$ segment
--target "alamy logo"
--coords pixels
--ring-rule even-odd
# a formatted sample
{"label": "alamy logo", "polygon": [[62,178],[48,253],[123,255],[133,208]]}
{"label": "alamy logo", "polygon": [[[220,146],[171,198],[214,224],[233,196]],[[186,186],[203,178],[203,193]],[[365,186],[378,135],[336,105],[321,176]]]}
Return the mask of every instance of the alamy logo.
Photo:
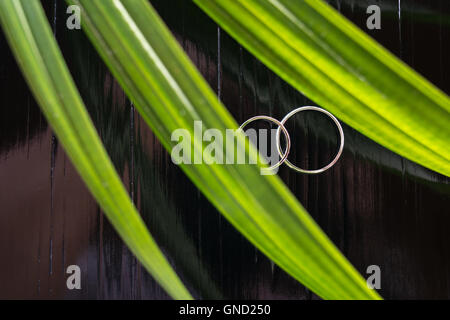
{"label": "alamy logo", "polygon": [[80,290],[81,288],[81,270],[79,266],[77,265],[71,265],[67,267],[66,273],[71,275],[67,278],[66,283],[66,285],[69,290],[77,289]]}
{"label": "alamy logo", "polygon": [[[339,122],[332,114],[325,110],[314,106],[306,106],[295,109],[289,113],[280,121],[268,116],[256,116],[249,119],[242,124],[238,130],[226,129],[224,138],[223,131],[217,129],[211,128],[204,130],[202,121],[194,121],[194,132],[192,136],[189,130],[180,128],[173,131],[171,137],[171,141],[176,143],[171,152],[172,162],[178,165],[183,164],[206,164],[211,165],[218,164],[222,165],[239,164],[257,164],[257,153],[248,150],[244,136],[240,133],[244,132],[250,142],[255,146],[258,144],[261,163],[271,165],[267,168],[261,168],[260,173],[263,175],[272,175],[277,173],[279,166],[285,163],[292,169],[298,172],[310,174],[320,173],[332,167],[338,160],[343,150],[344,142],[344,136],[342,128]],[[308,110],[320,112],[331,118],[337,127],[339,132],[341,142],[337,153],[334,159],[327,165],[320,169],[310,170],[300,168],[293,164],[287,159],[290,151],[291,141],[289,134],[284,125],[288,119],[300,112]],[[258,120],[264,120],[276,124],[278,128],[269,130],[265,129],[261,129],[257,132],[253,129],[243,130],[247,125]],[[281,143],[281,133],[283,133],[286,145],[283,150]],[[204,143],[208,144],[203,148]],[[266,142],[270,139],[270,143]]]}
{"label": "alamy logo", "polygon": [[373,289],[381,289],[381,270],[379,266],[377,265],[371,265],[367,267],[366,272],[368,274],[370,274],[366,281],[368,288]]}
{"label": "alamy logo", "polygon": [[[194,121],[194,132],[193,137],[187,129],[177,129],[172,132],[171,141],[178,142],[173,148],[171,154],[172,162],[178,165],[183,164],[206,164],[210,165],[217,164],[223,165],[238,164],[257,164],[257,160],[251,152],[247,154],[243,140],[239,141],[240,137],[239,129],[237,130],[227,129],[224,136],[221,130],[211,128],[203,131],[203,125],[202,121]],[[267,130],[263,129],[259,130],[258,135],[255,129],[250,129],[245,132],[251,142],[255,145],[259,137],[260,144],[259,145],[261,154],[267,156],[261,160],[266,163],[274,163],[278,161],[278,152],[272,148],[270,155],[267,151],[267,144],[262,142],[267,138]],[[271,129],[271,138],[273,143],[274,134],[275,129]],[[205,142],[208,145],[203,149],[202,147]]]}
{"label": "alamy logo", "polygon": [[379,6],[377,5],[370,5],[367,9],[366,13],[370,15],[367,20],[366,24],[368,29],[370,30],[377,29],[381,29],[381,10]]}
{"label": "alamy logo", "polygon": [[66,19],[66,25],[69,30],[72,30],[77,29],[77,30],[81,29],[81,10],[79,6],[77,5],[71,5],[67,7],[66,13],[71,15]]}

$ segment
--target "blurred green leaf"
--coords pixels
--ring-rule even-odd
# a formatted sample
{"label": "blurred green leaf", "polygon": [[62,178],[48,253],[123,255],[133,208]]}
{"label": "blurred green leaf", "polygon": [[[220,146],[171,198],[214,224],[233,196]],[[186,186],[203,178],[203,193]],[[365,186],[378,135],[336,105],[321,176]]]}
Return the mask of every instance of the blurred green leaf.
{"label": "blurred green leaf", "polygon": [[38,0],[0,0],[0,21],[15,56],[35,97],[46,117],[76,168],[110,221],[124,241],[145,267],[172,297],[180,299],[190,299],[191,297],[163,255],[150,235],[127,193],[104,148],[75,86],[48,24],[47,19]]}
{"label": "blurred green leaf", "polygon": [[[146,0],[125,1],[113,0],[92,1],[88,0],[67,0],[71,4],[79,5],[82,9],[83,28],[144,119],[152,129],[169,152],[176,143],[170,139],[174,129],[184,128],[194,137],[194,121],[202,120],[203,130],[214,128],[224,133],[226,129],[236,129],[238,126],[188,58],[154,10]],[[320,296],[329,299],[380,299],[376,291],[368,289],[365,281],[326,236],[277,176],[261,176],[259,166],[243,165],[181,165],[182,169],[208,198],[232,224],[273,261]],[[256,156],[257,152],[253,146],[245,146],[244,135],[238,134],[237,149],[245,149],[248,155]],[[199,155],[203,150],[202,141],[193,140],[193,151]]]}

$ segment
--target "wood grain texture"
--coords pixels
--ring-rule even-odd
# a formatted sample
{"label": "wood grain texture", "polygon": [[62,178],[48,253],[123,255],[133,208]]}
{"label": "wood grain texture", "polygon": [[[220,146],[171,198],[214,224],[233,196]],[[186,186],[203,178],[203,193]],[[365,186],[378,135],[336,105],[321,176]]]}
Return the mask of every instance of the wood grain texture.
{"label": "wood grain texture", "polygon": [[[167,295],[138,264],[105,218],[85,187],[43,118],[18,69],[2,34],[0,44],[0,298],[131,299],[167,299]],[[272,299],[317,299],[315,295],[293,280],[258,251],[229,224],[171,161],[169,155],[146,126],[81,31],[66,30],[66,3],[60,0],[43,2],[58,41],[78,87],[107,149],[155,239],[197,298]],[[282,168],[279,174],[312,216],[360,272],[364,275],[368,265],[378,264],[382,271],[381,295],[386,299],[450,298],[450,179],[423,168],[385,149],[344,124],[346,144],[342,158],[335,167],[321,175],[307,176]],[[239,123],[257,114],[271,115],[279,119],[295,107],[313,103],[289,86],[246,51],[191,2],[154,0],[153,4],[185,50]],[[375,0],[371,1],[331,0],[333,6],[445,92],[450,95],[450,6],[446,0]],[[306,113],[287,125],[293,142],[290,160],[302,166],[316,169],[329,161],[337,147],[337,135],[330,121],[313,113]],[[82,289],[69,291],[65,285],[65,269],[72,264],[80,265],[82,272]],[[365,28],[368,4],[378,4],[382,10],[382,29],[369,31]]]}

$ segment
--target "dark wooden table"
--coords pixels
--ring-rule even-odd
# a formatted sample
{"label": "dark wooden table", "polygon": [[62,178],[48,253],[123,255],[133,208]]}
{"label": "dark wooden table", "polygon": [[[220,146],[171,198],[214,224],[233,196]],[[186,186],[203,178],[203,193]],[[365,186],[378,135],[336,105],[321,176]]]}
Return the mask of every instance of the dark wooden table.
{"label": "dark wooden table", "polygon": [[[83,184],[40,112],[17,67],[4,38],[0,37],[0,298],[84,298],[164,299],[168,297],[141,267],[120,240]],[[82,32],[66,28],[66,3],[61,0],[43,1],[57,38],[78,87],[108,151],[153,235],[196,297],[247,299],[314,299],[318,298],[274,265],[235,230],[202,195],[176,166],[134,109]],[[365,277],[368,265],[380,265],[382,278],[380,294],[387,299],[434,298],[450,298],[450,179],[430,171],[387,150],[344,124],[346,143],[343,155],[335,167],[321,175],[307,176],[282,168],[279,174],[299,200],[346,256]],[[153,4],[183,47],[238,122],[260,113],[280,118],[294,107],[314,104],[283,81],[250,54],[188,0],[154,0]],[[450,95],[450,3],[446,0],[332,0],[332,4],[346,16],[445,92]],[[306,113],[288,128],[293,140],[292,160],[310,169],[327,163],[337,148],[337,135],[331,122],[319,115]],[[382,8],[382,30],[366,30],[366,7],[375,3]],[[73,264],[81,266],[82,290],[66,289],[66,267]]]}

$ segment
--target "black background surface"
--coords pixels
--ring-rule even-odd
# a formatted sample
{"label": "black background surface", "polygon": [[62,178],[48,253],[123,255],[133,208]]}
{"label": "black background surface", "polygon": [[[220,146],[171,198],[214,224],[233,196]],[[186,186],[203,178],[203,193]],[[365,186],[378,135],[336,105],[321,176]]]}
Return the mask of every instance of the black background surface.
{"label": "black background surface", "polygon": [[[83,184],[40,112],[13,58],[3,35],[0,32],[0,298],[105,299],[164,299],[169,298],[137,262],[116,234]],[[170,157],[147,127],[102,62],[82,31],[66,29],[66,3],[61,0],[44,0],[43,4],[72,74],[107,149],[153,235],[196,298],[261,299],[314,299],[318,298],[269,261],[230,225],[171,161]],[[279,174],[303,205],[350,261],[365,276],[366,267],[373,264],[380,265],[382,277],[380,294],[387,299],[450,298],[450,179],[422,167],[391,152],[343,124],[346,140],[343,156],[333,168],[321,175],[307,176],[282,168]],[[314,104],[275,75],[231,38],[190,1],[176,0],[151,1],[187,53],[239,123],[255,115],[266,114],[280,119],[295,107]],[[331,4],[378,41],[444,91],[450,95],[450,2],[446,0],[331,0]],[[327,163],[336,150],[337,136],[331,122],[319,115],[306,113],[288,127],[293,141],[292,161],[305,167],[316,168]],[[82,290],[67,291],[65,268],[72,264],[80,265],[82,273]],[[369,31],[366,27],[366,7],[376,3],[382,8],[382,29]]]}

